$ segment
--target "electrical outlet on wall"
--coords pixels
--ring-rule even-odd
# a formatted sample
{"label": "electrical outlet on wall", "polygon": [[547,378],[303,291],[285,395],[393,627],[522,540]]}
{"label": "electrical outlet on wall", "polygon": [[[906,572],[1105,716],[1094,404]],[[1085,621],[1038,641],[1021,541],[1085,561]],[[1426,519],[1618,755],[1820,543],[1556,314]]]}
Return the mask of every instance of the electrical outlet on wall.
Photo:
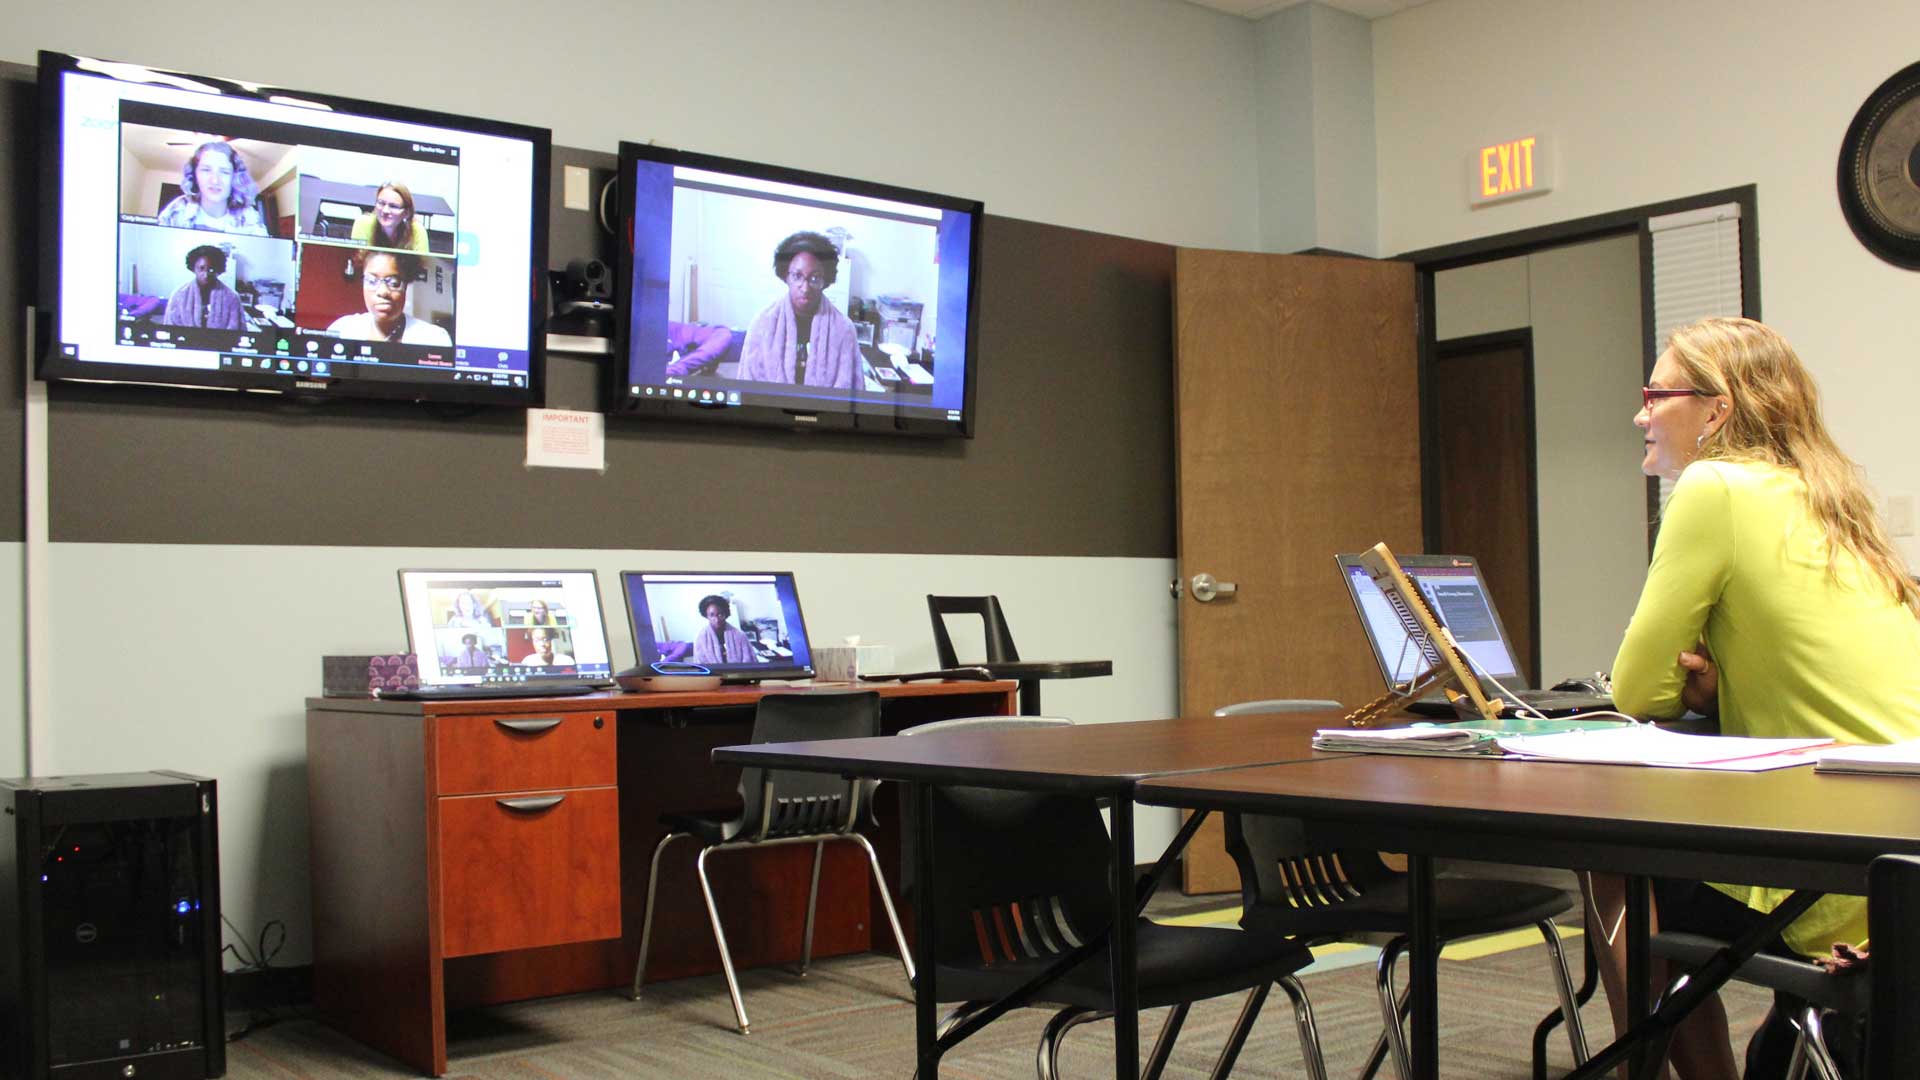
{"label": "electrical outlet on wall", "polygon": [[1890,535],[1896,537],[1905,537],[1914,535],[1914,498],[1909,495],[1891,495],[1886,498],[1884,513],[1886,526]]}

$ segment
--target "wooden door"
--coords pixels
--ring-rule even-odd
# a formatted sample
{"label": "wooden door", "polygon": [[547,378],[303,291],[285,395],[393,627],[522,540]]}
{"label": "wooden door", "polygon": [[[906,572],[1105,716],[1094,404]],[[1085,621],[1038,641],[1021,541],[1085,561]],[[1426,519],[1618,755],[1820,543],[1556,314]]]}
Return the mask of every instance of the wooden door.
{"label": "wooden door", "polygon": [[1534,421],[1530,348],[1525,335],[1439,344],[1428,383],[1431,423],[1429,434],[1433,551],[1477,557],[1524,678],[1539,687],[1538,576]]}
{"label": "wooden door", "polygon": [[[1181,704],[1184,714],[1199,715],[1231,702],[1271,698],[1326,698],[1356,707],[1385,691],[1333,558],[1384,541],[1396,551],[1417,551],[1422,541],[1414,273],[1411,264],[1360,259],[1183,250],[1176,255],[1175,293],[1179,531]],[[1183,868],[1186,892],[1216,892],[1239,887],[1216,817],[1194,840]],[[1236,593],[1202,604],[1189,584],[1201,572],[1237,586]]]}

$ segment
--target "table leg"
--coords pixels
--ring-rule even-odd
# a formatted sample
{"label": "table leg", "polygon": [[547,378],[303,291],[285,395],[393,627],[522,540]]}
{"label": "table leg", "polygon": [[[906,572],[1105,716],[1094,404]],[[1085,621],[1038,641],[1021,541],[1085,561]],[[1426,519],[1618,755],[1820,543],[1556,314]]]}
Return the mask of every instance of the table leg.
{"label": "table leg", "polygon": [[1139,1075],[1138,1002],[1136,971],[1133,812],[1130,793],[1123,793],[1114,799],[1110,815],[1113,924],[1109,942],[1110,976],[1114,1009],[1115,1075],[1118,1080],[1134,1080]]}
{"label": "table leg", "polygon": [[1019,687],[1019,708],[1022,715],[1034,716],[1045,715],[1041,713],[1040,691],[1040,681],[1036,679],[1020,680]]}
{"label": "table leg", "polygon": [[935,911],[936,896],[924,885],[934,880],[933,784],[913,783],[910,788],[914,802],[916,839],[914,856],[916,881],[922,884],[913,900],[916,924],[915,950],[918,954],[914,983],[916,1018],[917,1077],[921,1080],[937,1080],[941,1051],[937,1035],[937,1007],[936,974],[938,963]]}
{"label": "table leg", "polygon": [[1438,1080],[1437,960],[1440,946],[1435,908],[1434,860],[1432,856],[1415,854],[1408,857],[1408,875],[1410,918],[1409,939],[1409,987],[1412,1015],[1412,1040],[1410,1046],[1414,1080]]}
{"label": "table leg", "polygon": [[[1643,876],[1630,876],[1626,879],[1624,925],[1626,940],[1627,1017],[1629,1030],[1640,1027],[1650,1014],[1650,957],[1649,942],[1652,926],[1651,881]],[[1650,1080],[1657,1075],[1658,1060],[1649,1061],[1648,1045],[1641,1044],[1630,1059],[1629,1080]]]}

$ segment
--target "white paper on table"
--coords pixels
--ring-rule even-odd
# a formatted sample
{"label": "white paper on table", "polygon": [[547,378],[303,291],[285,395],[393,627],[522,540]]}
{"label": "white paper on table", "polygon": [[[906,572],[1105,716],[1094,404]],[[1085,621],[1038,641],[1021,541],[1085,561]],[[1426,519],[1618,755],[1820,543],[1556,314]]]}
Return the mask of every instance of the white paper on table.
{"label": "white paper on table", "polygon": [[538,408],[527,410],[526,466],[587,469],[604,472],[604,417],[601,413]]}
{"label": "white paper on table", "polygon": [[1504,751],[1530,758],[1558,761],[1737,771],[1760,771],[1811,764],[1818,756],[1810,751],[1833,746],[1833,740],[1821,738],[1787,739],[1682,734],[1645,724],[1616,728],[1500,738],[1497,743]]}

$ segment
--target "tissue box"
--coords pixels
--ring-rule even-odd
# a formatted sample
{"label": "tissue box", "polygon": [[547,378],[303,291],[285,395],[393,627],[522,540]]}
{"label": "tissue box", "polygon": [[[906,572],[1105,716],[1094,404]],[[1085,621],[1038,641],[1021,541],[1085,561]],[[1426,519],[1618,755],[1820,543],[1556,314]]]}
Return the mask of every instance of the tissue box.
{"label": "tissue box", "polygon": [[419,686],[417,656],[409,653],[338,656],[323,656],[323,695],[330,697],[370,697],[373,690],[414,688]]}
{"label": "tissue box", "polygon": [[854,682],[860,674],[892,673],[893,669],[893,654],[890,646],[861,644],[817,647],[813,651],[816,680],[826,682]]}

